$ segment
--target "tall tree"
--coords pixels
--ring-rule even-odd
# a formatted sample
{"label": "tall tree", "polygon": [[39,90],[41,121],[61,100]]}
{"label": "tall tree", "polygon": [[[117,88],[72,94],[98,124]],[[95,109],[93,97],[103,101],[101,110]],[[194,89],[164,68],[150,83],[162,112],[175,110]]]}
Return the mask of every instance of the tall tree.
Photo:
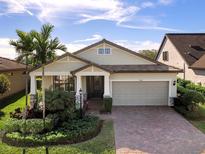
{"label": "tall tree", "polygon": [[16,60],[19,62],[26,64],[26,63],[28,64],[32,64],[33,60],[32,59],[34,47],[33,40],[33,35],[32,37],[31,33],[28,33],[20,30],[16,30],[17,36],[18,36],[18,40],[10,40],[9,44],[13,46],[16,50],[18,56],[17,56]]}
{"label": "tall tree", "polygon": [[[15,47],[16,51],[19,55],[19,61],[25,62],[26,66],[26,88],[25,92],[26,98],[25,106],[26,104],[25,111],[25,115],[23,117],[25,121],[25,127],[26,125],[26,118],[28,106],[28,66],[29,62],[28,61],[28,57],[33,55],[34,46],[33,41],[34,40],[33,35],[30,34],[32,33],[28,33],[18,30],[16,30],[16,32],[18,36],[18,40],[10,40],[9,44]],[[25,153],[25,149],[23,149],[23,153]],[[24,132],[24,136],[25,138],[25,134]]]}
{"label": "tall tree", "polygon": [[157,50],[153,49],[151,50],[140,50],[139,53],[151,59],[155,59],[155,58],[157,54]]}
{"label": "tall tree", "polygon": [[45,101],[45,87],[44,83],[45,73],[45,64],[49,61],[47,60],[51,60],[55,58],[55,54],[57,50],[66,51],[67,49],[65,45],[61,44],[58,38],[56,36],[53,40],[51,34],[53,32],[54,28],[54,26],[49,24],[44,24],[46,25],[43,25],[40,32],[34,31],[31,32],[34,37],[34,43],[35,49],[36,55],[35,53],[35,58],[42,66],[42,99],[43,107],[43,111],[44,129],[45,127],[45,108],[46,110]]}

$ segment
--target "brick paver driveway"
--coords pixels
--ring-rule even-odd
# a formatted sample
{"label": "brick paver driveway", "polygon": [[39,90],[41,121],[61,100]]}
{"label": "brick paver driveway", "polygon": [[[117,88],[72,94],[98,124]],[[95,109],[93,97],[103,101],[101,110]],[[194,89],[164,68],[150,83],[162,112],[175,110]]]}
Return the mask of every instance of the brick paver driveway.
{"label": "brick paver driveway", "polygon": [[131,153],[133,154],[138,153],[169,154],[189,154],[202,153],[205,149],[205,135],[198,130],[182,117],[172,109],[167,107],[114,107],[112,117],[114,121],[116,147],[117,154],[122,153],[126,154]]}

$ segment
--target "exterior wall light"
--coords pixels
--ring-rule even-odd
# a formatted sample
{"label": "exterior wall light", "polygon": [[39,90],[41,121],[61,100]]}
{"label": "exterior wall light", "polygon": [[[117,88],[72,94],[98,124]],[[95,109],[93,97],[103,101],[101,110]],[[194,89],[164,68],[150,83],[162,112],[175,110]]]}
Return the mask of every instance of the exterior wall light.
{"label": "exterior wall light", "polygon": [[176,85],[176,81],[174,79],[173,84],[174,87]]}

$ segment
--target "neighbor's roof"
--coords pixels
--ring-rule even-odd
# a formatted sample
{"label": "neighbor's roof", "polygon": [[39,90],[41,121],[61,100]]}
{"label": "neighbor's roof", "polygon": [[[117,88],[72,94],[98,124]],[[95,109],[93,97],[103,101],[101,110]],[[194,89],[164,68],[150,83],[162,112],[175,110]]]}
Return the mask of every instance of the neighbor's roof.
{"label": "neighbor's roof", "polygon": [[13,60],[6,58],[0,57],[0,73],[3,72],[15,71],[20,70],[25,70],[26,68],[27,67],[23,64],[19,63],[14,60]]}
{"label": "neighbor's roof", "polygon": [[205,53],[202,57],[193,64],[190,66],[190,68],[195,69],[205,69]]}
{"label": "neighbor's roof", "polygon": [[158,57],[164,43],[166,38],[168,38],[173,44],[183,58],[190,67],[192,68],[192,65],[195,63],[197,62],[197,65],[195,64],[195,69],[196,67],[196,66],[200,66],[200,68],[204,68],[205,70],[205,64],[203,60],[200,60],[205,53],[205,33],[173,33],[169,34],[166,34],[166,35],[162,43],[157,56]]}

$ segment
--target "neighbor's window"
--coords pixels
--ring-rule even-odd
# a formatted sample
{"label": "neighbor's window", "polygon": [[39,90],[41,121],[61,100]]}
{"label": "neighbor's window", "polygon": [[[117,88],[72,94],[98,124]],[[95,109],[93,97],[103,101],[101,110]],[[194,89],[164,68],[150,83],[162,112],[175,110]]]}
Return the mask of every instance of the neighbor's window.
{"label": "neighbor's window", "polygon": [[66,91],[74,91],[74,78],[70,76],[54,76],[53,81],[54,89],[62,89]]}
{"label": "neighbor's window", "polygon": [[168,51],[164,51],[163,54],[163,59],[164,61],[168,61]]}
{"label": "neighbor's window", "polygon": [[98,48],[97,53],[100,55],[110,55],[111,53],[111,48]]}

